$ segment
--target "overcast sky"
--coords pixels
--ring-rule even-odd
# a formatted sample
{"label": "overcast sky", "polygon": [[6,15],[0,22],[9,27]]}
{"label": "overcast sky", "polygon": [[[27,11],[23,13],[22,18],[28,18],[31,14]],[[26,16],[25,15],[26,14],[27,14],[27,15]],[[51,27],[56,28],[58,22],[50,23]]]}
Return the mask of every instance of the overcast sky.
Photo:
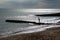
{"label": "overcast sky", "polygon": [[0,8],[15,8],[13,9],[18,8],[18,9],[21,8],[60,8],[60,0],[0,0]]}

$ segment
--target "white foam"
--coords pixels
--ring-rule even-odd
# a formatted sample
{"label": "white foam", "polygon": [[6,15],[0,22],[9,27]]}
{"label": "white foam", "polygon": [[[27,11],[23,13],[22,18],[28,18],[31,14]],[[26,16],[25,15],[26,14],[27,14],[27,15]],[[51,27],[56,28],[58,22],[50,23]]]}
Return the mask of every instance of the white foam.
{"label": "white foam", "polygon": [[23,28],[20,30],[18,30],[14,31],[18,33],[10,32],[7,33],[9,34],[5,34],[0,37],[0,38],[4,37],[8,37],[9,36],[22,34],[27,33],[31,33],[35,32],[44,31],[47,29],[55,27],[60,27],[60,25],[39,25],[35,26],[31,26],[24,28]]}

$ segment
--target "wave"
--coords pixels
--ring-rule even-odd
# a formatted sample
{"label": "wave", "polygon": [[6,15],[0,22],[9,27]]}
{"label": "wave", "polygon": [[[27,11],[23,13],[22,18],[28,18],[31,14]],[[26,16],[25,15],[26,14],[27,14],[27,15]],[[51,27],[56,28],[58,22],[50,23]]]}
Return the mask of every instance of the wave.
{"label": "wave", "polygon": [[35,26],[31,26],[23,28],[18,28],[18,29],[14,31],[10,31],[2,34],[1,33],[0,38],[11,36],[16,35],[28,33],[38,32],[45,31],[47,29],[55,27],[60,27],[60,25],[37,25]]}

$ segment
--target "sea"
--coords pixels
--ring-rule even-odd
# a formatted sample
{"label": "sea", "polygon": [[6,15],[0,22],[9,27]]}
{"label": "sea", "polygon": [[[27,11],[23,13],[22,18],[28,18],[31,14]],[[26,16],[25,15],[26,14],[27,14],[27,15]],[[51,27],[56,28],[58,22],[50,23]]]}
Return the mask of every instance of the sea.
{"label": "sea", "polygon": [[[0,38],[10,36],[8,35],[12,36],[10,35],[15,35],[25,33],[30,33],[35,32],[42,31],[48,28],[56,27],[56,25],[34,25],[27,23],[12,23],[6,22],[6,19],[9,17],[14,17],[23,16],[27,16],[31,14],[18,13],[13,12],[15,13],[12,12],[1,12],[0,15]],[[49,17],[45,18],[47,19],[48,18],[49,20]],[[58,28],[60,26],[59,24]],[[54,18],[56,18],[55,16]],[[59,18],[58,16],[57,18]],[[52,18],[52,17],[51,16],[51,18]]]}

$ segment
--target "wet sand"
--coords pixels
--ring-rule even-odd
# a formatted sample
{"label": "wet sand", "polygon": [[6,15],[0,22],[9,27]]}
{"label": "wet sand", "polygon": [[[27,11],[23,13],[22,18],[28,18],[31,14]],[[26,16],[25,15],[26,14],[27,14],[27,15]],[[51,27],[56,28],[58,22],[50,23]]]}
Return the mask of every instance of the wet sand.
{"label": "wet sand", "polygon": [[41,32],[37,32],[25,34],[12,36],[4,38],[1,38],[0,40],[60,40],[60,27],[56,28],[51,28]]}

